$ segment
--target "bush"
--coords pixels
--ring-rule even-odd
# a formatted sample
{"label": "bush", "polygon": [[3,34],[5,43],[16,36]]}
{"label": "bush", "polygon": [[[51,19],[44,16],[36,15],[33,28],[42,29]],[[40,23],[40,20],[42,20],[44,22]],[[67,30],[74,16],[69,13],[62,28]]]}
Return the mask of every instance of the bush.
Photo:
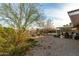
{"label": "bush", "polygon": [[22,45],[15,46],[11,46],[9,51],[9,55],[13,55],[11,56],[16,55],[14,56],[26,55],[26,53],[29,49],[31,47],[25,44]]}
{"label": "bush", "polygon": [[28,43],[30,47],[32,47],[36,46],[38,41],[36,41],[32,38],[30,38],[27,40],[27,44]]}
{"label": "bush", "polygon": [[30,38],[30,35],[28,31],[27,30],[25,31],[21,29],[19,30],[15,30],[11,28],[5,28],[1,27],[0,38],[0,55],[13,55],[17,56],[22,55],[26,55],[27,51],[31,48],[37,45],[36,44],[37,41],[33,40],[35,39]]}
{"label": "bush", "polygon": [[50,33],[56,33],[56,30],[54,29],[49,28],[47,29],[48,28],[45,28],[41,29],[37,29],[35,33],[37,36],[44,35]]}

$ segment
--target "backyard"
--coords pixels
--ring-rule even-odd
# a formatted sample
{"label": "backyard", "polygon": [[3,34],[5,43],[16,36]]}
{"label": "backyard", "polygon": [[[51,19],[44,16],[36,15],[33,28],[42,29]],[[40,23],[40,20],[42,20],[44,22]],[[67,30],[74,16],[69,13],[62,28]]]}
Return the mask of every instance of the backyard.
{"label": "backyard", "polygon": [[[61,5],[66,5],[66,4],[55,4],[57,3],[47,4],[27,3],[4,3],[0,4],[0,56],[72,56],[77,55],[75,56],[79,55],[79,40],[76,39],[79,39],[79,35],[78,31],[79,31],[77,27],[75,30],[72,30],[72,28],[74,29],[73,23],[71,23],[67,13],[69,11],[58,11],[62,8],[59,7],[63,7],[63,9],[65,8]],[[69,13],[70,16],[74,15],[71,13]],[[65,19],[65,16],[63,18],[63,15],[65,15],[67,16]],[[56,8],[52,6],[55,6],[56,5]],[[55,9],[57,8],[58,8],[57,10]],[[68,5],[70,4],[67,4],[67,6]],[[52,9],[53,7],[54,9]],[[78,22],[77,24],[79,24]]]}
{"label": "backyard", "polygon": [[39,43],[40,44],[31,50],[31,54],[29,55],[38,56],[76,56],[74,55],[78,56],[79,54],[79,45],[78,47],[79,43],[79,40],[69,39],[62,38],[58,38],[51,36],[43,36],[35,39],[39,42]]}

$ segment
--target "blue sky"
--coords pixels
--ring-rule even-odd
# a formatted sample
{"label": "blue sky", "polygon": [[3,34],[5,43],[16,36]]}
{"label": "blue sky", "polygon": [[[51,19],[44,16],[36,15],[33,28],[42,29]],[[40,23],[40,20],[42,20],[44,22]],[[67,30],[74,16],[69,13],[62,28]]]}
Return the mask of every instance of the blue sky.
{"label": "blue sky", "polygon": [[54,23],[55,28],[56,27],[60,27],[66,24],[69,24],[71,21],[67,13],[67,12],[72,10],[79,9],[79,4],[78,3],[74,4],[76,3],[42,3],[40,7],[42,9],[43,9],[44,12],[47,18],[51,18],[53,23]]}
{"label": "blue sky", "polygon": [[[67,13],[67,12],[72,10],[79,9],[79,3],[40,3],[40,7],[43,11],[44,13],[46,18],[49,19],[49,18],[52,19],[53,25],[56,27],[60,27],[66,24],[69,24],[71,21]],[[0,22],[1,23],[4,25],[6,25],[2,22]]]}
{"label": "blue sky", "polygon": [[46,9],[51,8],[49,9],[54,8],[58,8],[56,9],[61,8],[66,4],[62,3],[63,4],[57,3],[41,3],[41,8]]}

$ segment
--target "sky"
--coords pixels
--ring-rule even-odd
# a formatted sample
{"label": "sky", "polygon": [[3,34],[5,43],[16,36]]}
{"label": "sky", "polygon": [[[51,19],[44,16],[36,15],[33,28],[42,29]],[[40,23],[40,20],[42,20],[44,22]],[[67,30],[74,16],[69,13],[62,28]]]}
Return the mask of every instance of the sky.
{"label": "sky", "polygon": [[67,12],[70,11],[77,9],[79,9],[79,3],[43,3],[42,2],[41,7],[43,10],[47,18],[51,18],[54,26],[56,27],[60,27],[66,24],[69,24],[71,21],[69,17]]}
{"label": "sky", "polygon": [[[79,9],[79,3],[40,3],[40,7],[43,11],[45,15],[45,16],[48,20],[50,18],[52,21],[54,26],[57,27],[61,27],[66,24],[69,24],[71,21],[69,17],[67,12],[70,11],[77,9]],[[5,25],[4,22],[0,22],[1,23],[4,25]]]}

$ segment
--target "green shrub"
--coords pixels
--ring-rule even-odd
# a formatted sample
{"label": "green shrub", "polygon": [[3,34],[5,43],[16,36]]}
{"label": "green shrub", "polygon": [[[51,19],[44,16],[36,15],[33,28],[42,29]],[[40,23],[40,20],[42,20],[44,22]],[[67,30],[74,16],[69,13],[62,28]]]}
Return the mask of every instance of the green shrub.
{"label": "green shrub", "polygon": [[35,39],[30,38],[30,35],[27,30],[25,31],[21,30],[23,29],[19,30],[15,30],[11,28],[3,28],[0,33],[0,53],[3,53],[1,54],[0,55],[7,55],[5,54],[10,55],[15,56],[13,55],[17,56],[22,55],[26,55],[27,51],[29,51],[29,49],[35,46],[36,46],[37,41],[33,40]]}
{"label": "green shrub", "polygon": [[10,47],[9,55],[15,56],[26,55],[26,53],[29,49],[30,47],[27,45],[26,44],[22,45],[14,46]]}
{"label": "green shrub", "polygon": [[38,41],[36,41],[32,38],[30,38],[27,40],[27,44],[28,43],[30,47],[32,47],[36,46]]}

